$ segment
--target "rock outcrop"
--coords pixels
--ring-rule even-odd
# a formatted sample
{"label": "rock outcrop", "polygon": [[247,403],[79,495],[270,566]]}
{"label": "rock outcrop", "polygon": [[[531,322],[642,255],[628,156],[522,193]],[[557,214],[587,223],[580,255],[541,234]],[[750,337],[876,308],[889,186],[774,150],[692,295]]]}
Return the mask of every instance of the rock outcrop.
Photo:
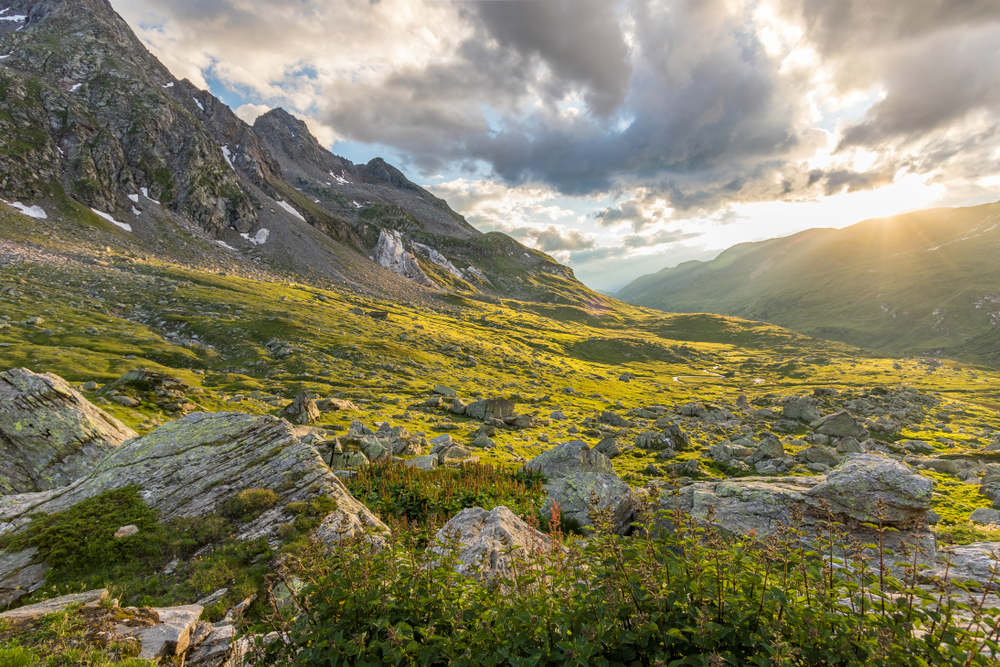
{"label": "rock outcrop", "polygon": [[[675,499],[667,486],[657,482],[650,483],[662,494],[652,509],[672,511],[675,507],[704,523],[711,516],[715,527],[731,534],[765,536],[796,523],[796,511],[801,513],[801,525],[811,534],[811,527],[830,517],[843,524],[850,533],[864,543],[878,542],[876,531],[862,524],[882,524],[894,529],[885,533],[884,542],[891,549],[902,549],[904,544],[918,543],[923,550],[922,563],[933,565],[936,541],[926,525],[933,483],[928,479],[914,473],[905,465],[888,458],[871,455],[855,455],[826,477],[750,477],[732,480],[699,482],[679,488]],[[639,494],[648,497],[648,487]]]}
{"label": "rock outcrop", "polygon": [[439,287],[422,269],[415,255],[405,249],[402,235],[398,232],[393,230],[382,230],[375,251],[374,259],[377,264],[393,272],[418,284],[433,288]]}
{"label": "rock outcrop", "polygon": [[606,456],[595,449],[590,448],[585,442],[577,440],[565,443],[541,453],[523,466],[527,470],[539,471],[549,479],[553,479],[580,472],[614,474],[614,470],[610,461]]}
{"label": "rock outcrop", "polygon": [[284,506],[323,495],[334,500],[337,506],[316,533],[328,541],[365,530],[384,531],[388,529],[366,508],[353,498],[340,480],[326,467],[316,449],[299,441],[286,421],[272,417],[232,413],[195,413],[161,427],[146,436],[129,441],[109,454],[92,473],[64,489],[0,498],[0,534],[22,528],[34,512],[53,513],[109,490],[136,485],[148,506],[158,511],[161,521],[179,517],[195,517],[222,512],[227,502],[244,489],[270,489],[278,495],[279,503],[240,529],[240,539],[275,535],[281,526],[296,519]]}
{"label": "rock outcrop", "polygon": [[315,403],[306,390],[297,395],[295,399],[278,414],[295,424],[308,425],[320,419],[321,415],[320,411]]}
{"label": "rock outcrop", "polygon": [[39,375],[25,369],[14,369],[0,374],[0,465],[5,473],[0,476],[0,494],[4,495],[44,491],[64,486],[91,471],[110,452],[137,434],[118,420],[93,405],[59,377],[51,374]]}

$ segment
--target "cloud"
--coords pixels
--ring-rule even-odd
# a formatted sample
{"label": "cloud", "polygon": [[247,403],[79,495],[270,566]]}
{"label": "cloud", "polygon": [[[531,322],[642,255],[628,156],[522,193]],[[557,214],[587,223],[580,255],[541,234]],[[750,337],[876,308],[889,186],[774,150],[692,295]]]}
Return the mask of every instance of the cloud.
{"label": "cloud", "polygon": [[529,233],[529,238],[533,237],[535,242],[534,247],[545,252],[551,252],[568,250],[574,251],[593,248],[595,244],[594,239],[577,230],[561,230],[552,225],[542,230],[536,230]]}
{"label": "cloud", "polygon": [[244,104],[234,110],[234,113],[245,122],[252,125],[259,116],[264,114],[271,110],[271,107],[261,104]]}
{"label": "cloud", "polygon": [[622,245],[630,249],[653,247],[677,243],[681,241],[693,239],[702,236],[702,232],[686,232],[682,230],[671,230],[663,229],[651,234],[645,235],[631,235],[627,236],[622,239]]}
{"label": "cloud", "polygon": [[1000,174],[1000,5],[994,0],[761,0],[734,3],[730,0],[299,0],[111,0],[174,74],[233,91],[245,102],[237,111],[247,120],[264,108],[282,105],[306,120],[320,140],[377,144],[403,157],[406,168],[446,175],[446,181],[428,186],[481,229],[507,231],[578,263],[631,269],[630,260],[653,248],[685,248],[692,237],[673,236],[726,228],[711,238],[730,238],[747,219],[733,211],[776,202],[811,202],[894,187],[909,178],[948,192],[940,200],[955,204],[991,191],[982,181]]}
{"label": "cloud", "polygon": [[631,72],[629,53],[613,3],[602,0],[555,0],[520,2],[490,0],[472,4],[469,11],[478,17],[485,32],[502,46],[525,58],[536,56],[551,70],[551,75],[543,80],[542,87],[549,101],[558,101],[574,86],[582,86],[587,104],[599,116],[608,116],[623,102],[628,89]]}

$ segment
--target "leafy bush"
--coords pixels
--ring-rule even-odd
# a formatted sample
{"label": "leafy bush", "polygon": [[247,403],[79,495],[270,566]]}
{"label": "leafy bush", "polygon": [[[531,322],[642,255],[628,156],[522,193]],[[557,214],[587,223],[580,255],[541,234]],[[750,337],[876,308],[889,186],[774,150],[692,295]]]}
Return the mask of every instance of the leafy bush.
{"label": "leafy bush", "polygon": [[[930,591],[919,587],[915,553],[899,564],[875,545],[852,544],[833,522],[806,531],[800,521],[767,538],[736,538],[675,512],[645,517],[643,537],[622,538],[611,533],[607,515],[592,517],[602,530],[586,541],[576,541],[549,556],[529,554],[511,576],[493,583],[455,572],[455,557],[431,556],[405,533],[380,552],[366,548],[362,537],[325,555],[319,546],[297,574],[308,583],[286,625],[287,641],[259,647],[258,664],[308,665],[535,666],[799,665],[852,666],[878,665],[995,664],[990,654],[999,651],[1000,611],[985,608],[986,596],[950,595],[945,587]],[[673,532],[659,531],[663,520],[674,526]]]}

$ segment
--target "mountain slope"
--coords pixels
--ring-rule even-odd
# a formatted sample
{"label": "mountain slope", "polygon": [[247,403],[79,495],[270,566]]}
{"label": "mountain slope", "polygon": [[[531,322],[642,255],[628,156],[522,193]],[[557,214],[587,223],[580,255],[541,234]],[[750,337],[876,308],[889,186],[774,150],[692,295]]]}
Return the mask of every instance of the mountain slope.
{"label": "mountain slope", "polygon": [[770,321],[803,333],[900,354],[927,353],[952,355],[994,364],[1000,362],[1000,269],[996,259],[1000,244],[1000,203],[966,208],[931,210],[863,222],[840,230],[813,229],[785,238],[734,246],[710,262],[690,262],[635,280],[616,296],[632,303],[674,312],[710,312]]}
{"label": "mountain slope", "polygon": [[380,159],[356,166],[323,150],[301,122],[278,109],[250,127],[217,98],[185,81],[178,81],[144,47],[106,0],[0,0],[0,175],[0,198],[39,206],[53,216],[65,216],[116,234],[116,242],[178,262],[217,265],[256,263],[264,270],[286,275],[328,279],[387,296],[420,299],[439,292],[558,301],[590,301],[596,296],[549,256],[524,247],[504,235],[480,233],[455,212]]}

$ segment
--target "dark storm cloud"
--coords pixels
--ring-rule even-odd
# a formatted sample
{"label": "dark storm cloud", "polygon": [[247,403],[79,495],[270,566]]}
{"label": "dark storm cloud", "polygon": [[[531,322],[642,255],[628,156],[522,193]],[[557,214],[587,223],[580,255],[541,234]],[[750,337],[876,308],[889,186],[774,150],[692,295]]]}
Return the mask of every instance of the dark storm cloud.
{"label": "dark storm cloud", "polygon": [[612,112],[624,100],[631,74],[629,55],[615,11],[616,4],[605,0],[557,0],[531,1],[484,0],[470,5],[469,11],[477,15],[487,33],[500,44],[526,56],[536,55],[549,66],[553,74],[548,92],[551,99],[559,100],[573,84],[585,87],[585,99],[592,110],[603,116]]}
{"label": "dark storm cloud", "polygon": [[[507,183],[539,182],[566,194],[589,194],[650,179],[669,184],[666,194],[682,208],[715,204],[738,193],[746,183],[744,171],[756,163],[793,151],[804,140],[794,123],[798,100],[787,100],[776,81],[778,65],[762,49],[745,13],[732,14],[723,3],[709,0],[663,4],[649,0],[610,3],[603,0],[474,1],[460,6],[475,32],[452,61],[398,71],[378,85],[343,84],[329,90],[326,120],[341,134],[356,140],[386,143],[408,150],[426,170],[469,159],[485,162]],[[573,91],[580,93],[588,108],[570,114],[564,107]],[[630,52],[618,11],[629,15],[635,27]],[[539,95],[547,104],[524,109],[520,103]],[[492,118],[482,113],[484,104],[495,112]]]}
{"label": "dark storm cloud", "polygon": [[[334,130],[342,139],[393,146],[426,172],[474,165],[480,177],[498,178],[510,185],[544,184],[565,195],[633,193],[637,188],[668,203],[675,218],[708,215],[733,203],[811,197],[883,186],[901,172],[972,176],[994,173],[1000,116],[1000,0],[768,0],[737,2],[718,0],[502,0],[401,3],[396,0],[306,0],[300,3],[260,0],[120,0],[152,6],[182,27],[187,42],[211,54],[273,52],[290,61],[283,75],[270,72],[260,89],[297,91],[292,72],[323,54],[323,45],[336,44],[340,55],[365,54],[365,66],[327,67],[298,106]],[[786,46],[764,45],[758,8],[770,8],[802,33],[801,44],[819,55],[812,72],[785,66]],[[814,95],[834,102],[849,94],[869,98],[881,97],[858,118],[834,129],[835,121],[817,122]],[[628,222],[636,233],[658,219],[639,201],[602,210],[594,218],[603,227]],[[426,41],[426,59],[418,47],[393,53],[393,44],[421,32],[421,20],[429,27],[447,25],[451,42],[439,31]],[[827,150],[827,130],[838,136],[841,161],[812,174],[807,163]],[[846,167],[858,148],[879,156],[867,174]],[[378,30],[399,18],[395,33]]]}

